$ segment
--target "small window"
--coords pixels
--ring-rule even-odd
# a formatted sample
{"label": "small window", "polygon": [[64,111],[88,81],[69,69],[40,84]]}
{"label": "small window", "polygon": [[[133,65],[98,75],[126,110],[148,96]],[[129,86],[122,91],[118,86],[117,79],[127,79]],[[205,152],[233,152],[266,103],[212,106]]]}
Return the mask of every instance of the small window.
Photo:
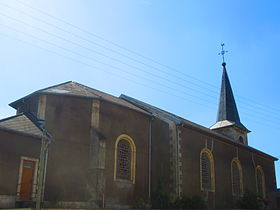
{"label": "small window", "polygon": [[201,186],[201,190],[206,191],[214,191],[215,187],[214,186],[214,163],[212,153],[207,149],[203,149],[200,156],[200,168]]}
{"label": "small window", "polygon": [[239,138],[239,142],[242,143],[244,143],[243,137],[241,135]]}
{"label": "small window", "polygon": [[232,184],[232,194],[235,196],[242,196],[243,194],[243,189],[242,174],[242,170],[241,165],[238,159],[234,159],[232,162],[231,166]]}
{"label": "small window", "polygon": [[34,164],[33,163],[29,163],[25,162],[23,163],[23,167],[28,168],[32,168]]}

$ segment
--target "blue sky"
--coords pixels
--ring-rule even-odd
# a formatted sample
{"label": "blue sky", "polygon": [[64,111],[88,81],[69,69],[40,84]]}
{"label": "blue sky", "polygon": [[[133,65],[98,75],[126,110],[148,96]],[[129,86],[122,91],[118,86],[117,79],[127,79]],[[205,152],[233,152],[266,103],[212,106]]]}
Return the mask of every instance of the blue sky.
{"label": "blue sky", "polygon": [[[280,90],[278,65],[280,41],[280,5],[278,1],[238,0],[231,1],[169,0],[104,0],[100,1],[90,0],[28,0],[0,0],[0,60],[1,66],[0,99],[0,117],[2,118],[15,114],[14,110],[8,106],[9,103],[39,89],[67,81],[72,80],[117,96],[122,93],[146,102],[208,127],[215,123],[221,78],[221,59],[219,55],[221,41],[225,43],[227,68],[242,122],[251,132],[249,136],[249,145],[274,156],[280,158],[279,146],[280,126]],[[280,181],[280,164],[276,162],[278,185]]]}

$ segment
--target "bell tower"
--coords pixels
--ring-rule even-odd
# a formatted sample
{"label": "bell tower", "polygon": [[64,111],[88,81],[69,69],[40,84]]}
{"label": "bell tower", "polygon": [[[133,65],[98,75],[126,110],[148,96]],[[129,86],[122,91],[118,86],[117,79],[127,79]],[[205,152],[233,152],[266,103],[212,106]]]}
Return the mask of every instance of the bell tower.
{"label": "bell tower", "polygon": [[220,54],[223,56],[223,60],[222,67],[223,71],[222,75],[222,79],[220,95],[219,105],[216,123],[212,126],[211,125],[210,129],[220,133],[230,138],[234,141],[244,144],[248,145],[248,142],[247,135],[250,131],[241,123],[238,112],[237,108],[232,89],[230,83],[228,75],[226,69],[226,64],[224,61],[224,56],[225,52],[223,48],[224,44],[222,44],[222,50]]}

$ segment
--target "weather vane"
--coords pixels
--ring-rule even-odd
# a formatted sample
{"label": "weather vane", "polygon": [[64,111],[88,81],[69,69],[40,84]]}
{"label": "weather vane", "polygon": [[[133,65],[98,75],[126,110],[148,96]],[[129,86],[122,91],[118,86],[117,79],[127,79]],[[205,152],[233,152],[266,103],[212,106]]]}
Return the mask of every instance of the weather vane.
{"label": "weather vane", "polygon": [[229,52],[224,50],[224,45],[226,44],[222,43],[221,42],[222,51],[217,55],[221,55],[223,60],[223,64],[224,62],[224,57],[225,53]]}

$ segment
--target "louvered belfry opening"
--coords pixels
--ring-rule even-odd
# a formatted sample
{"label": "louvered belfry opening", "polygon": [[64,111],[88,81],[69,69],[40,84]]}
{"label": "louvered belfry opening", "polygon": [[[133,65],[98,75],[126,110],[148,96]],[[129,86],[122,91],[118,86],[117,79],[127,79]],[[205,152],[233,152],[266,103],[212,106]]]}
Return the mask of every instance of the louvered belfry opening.
{"label": "louvered belfry opening", "polygon": [[257,168],[256,170],[256,174],[257,188],[258,194],[261,198],[265,198],[264,185],[264,177],[263,172],[261,168]]}
{"label": "louvered belfry opening", "polygon": [[241,191],[241,178],[240,171],[238,165],[234,160],[232,163],[232,187],[233,195],[240,196],[241,196],[242,192]]}
{"label": "louvered belfry opening", "polygon": [[212,188],[211,183],[211,175],[212,177],[211,170],[211,161],[209,155],[205,152],[204,151],[201,155],[201,184],[202,190],[209,191],[211,191]]}
{"label": "louvered belfry opening", "polygon": [[121,179],[127,180],[131,180],[131,147],[128,141],[124,140],[120,140],[118,143],[117,150],[117,171],[116,178]]}

